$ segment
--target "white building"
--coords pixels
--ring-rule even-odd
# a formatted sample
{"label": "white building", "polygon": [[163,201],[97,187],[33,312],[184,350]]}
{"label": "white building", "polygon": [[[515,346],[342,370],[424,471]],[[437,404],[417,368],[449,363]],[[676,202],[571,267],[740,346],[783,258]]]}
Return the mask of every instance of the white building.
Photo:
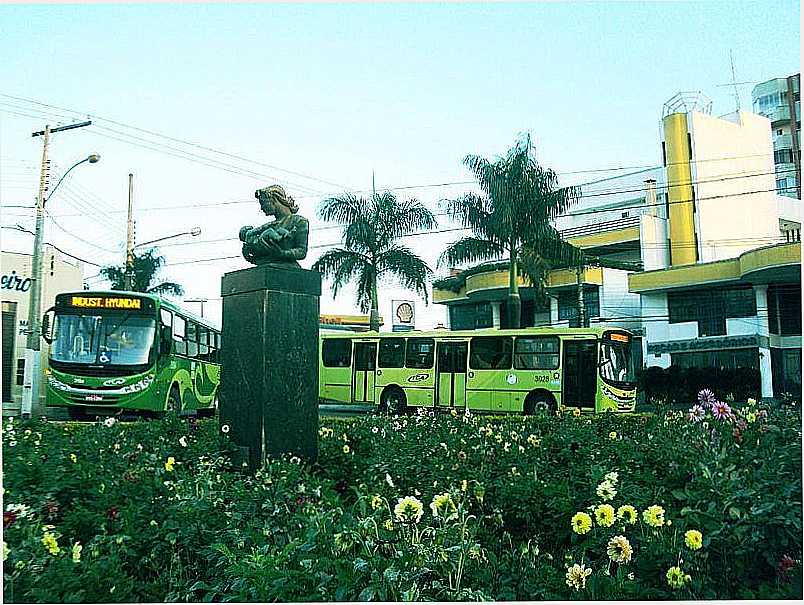
{"label": "white building", "polygon": [[[31,255],[4,251],[0,257],[0,297],[2,304],[2,398],[4,414],[17,414],[22,397],[22,387],[24,371],[24,351],[26,346],[31,278]],[[42,313],[54,304],[56,294],[65,291],[83,289],[83,271],[82,264],[67,259],[50,246],[45,246],[42,276]],[[46,367],[47,345],[42,342],[42,367]],[[40,395],[40,402],[44,396],[45,381],[41,380],[42,391]]]}

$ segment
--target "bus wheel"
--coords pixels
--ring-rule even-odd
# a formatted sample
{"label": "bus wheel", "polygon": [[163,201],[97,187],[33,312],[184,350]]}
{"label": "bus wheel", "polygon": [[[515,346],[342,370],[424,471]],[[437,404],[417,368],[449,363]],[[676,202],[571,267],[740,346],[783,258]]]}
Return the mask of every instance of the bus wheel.
{"label": "bus wheel", "polygon": [[541,392],[534,392],[529,394],[525,402],[524,411],[525,415],[536,415],[550,413],[556,409],[556,403],[554,398],[549,393]]}
{"label": "bus wheel", "polygon": [[172,387],[167,400],[166,405],[166,414],[178,414],[181,410],[182,406],[181,401],[181,397],[178,389],[175,385],[174,387]]}
{"label": "bus wheel", "polygon": [[404,414],[407,410],[406,398],[404,392],[398,388],[389,388],[382,392],[380,408],[381,406],[381,411],[389,414],[400,415]]}

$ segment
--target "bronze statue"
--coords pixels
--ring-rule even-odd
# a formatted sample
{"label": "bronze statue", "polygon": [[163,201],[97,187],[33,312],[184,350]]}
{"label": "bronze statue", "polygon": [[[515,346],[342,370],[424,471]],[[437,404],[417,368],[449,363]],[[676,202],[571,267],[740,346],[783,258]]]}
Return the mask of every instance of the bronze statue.
{"label": "bronze statue", "polygon": [[242,253],[245,259],[251,263],[258,265],[271,263],[299,267],[298,260],[304,259],[307,253],[309,225],[307,219],[297,214],[299,205],[278,185],[273,185],[256,191],[255,196],[259,201],[262,210],[268,216],[274,216],[276,220],[255,228],[249,225],[240,229],[239,238],[243,243]]}

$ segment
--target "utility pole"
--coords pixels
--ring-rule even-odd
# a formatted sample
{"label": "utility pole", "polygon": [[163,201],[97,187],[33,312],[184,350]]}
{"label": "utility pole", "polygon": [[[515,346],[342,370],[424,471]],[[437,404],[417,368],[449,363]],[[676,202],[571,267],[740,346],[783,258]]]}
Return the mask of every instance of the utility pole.
{"label": "utility pole", "polygon": [[43,136],[43,148],[40,175],[39,191],[36,203],[36,221],[34,247],[32,258],[31,279],[26,346],[24,357],[23,393],[20,412],[23,417],[31,417],[34,403],[39,404],[41,369],[41,312],[44,223],[44,207],[47,200],[47,191],[49,187],[50,163],[48,156],[50,137],[52,133],[91,125],[91,120],[80,123],[51,129],[48,124],[43,131],[32,132],[32,137]]}
{"label": "utility pole", "polygon": [[204,318],[204,304],[209,301],[208,300],[207,298],[198,298],[194,299],[185,299],[184,302],[191,303],[200,303],[201,307],[200,308],[200,314],[201,318]]}
{"label": "utility pole", "polygon": [[128,199],[127,239],[126,252],[126,260],[124,280],[124,290],[132,290],[132,284],[134,257],[134,238],[133,199],[133,174],[129,172]]}

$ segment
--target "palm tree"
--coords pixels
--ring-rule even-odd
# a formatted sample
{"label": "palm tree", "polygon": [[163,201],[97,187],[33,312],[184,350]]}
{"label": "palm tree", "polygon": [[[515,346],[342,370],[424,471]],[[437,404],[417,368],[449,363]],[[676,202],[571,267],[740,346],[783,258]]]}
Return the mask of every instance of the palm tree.
{"label": "palm tree", "polygon": [[419,230],[428,230],[436,227],[436,220],[432,212],[417,200],[398,201],[392,193],[386,192],[380,195],[374,192],[369,201],[349,193],[325,200],[319,208],[318,215],[322,220],[336,222],[343,227],[342,241],[344,246],[327,251],[313,264],[313,269],[332,279],[333,297],[346,282],[357,280],[357,301],[362,313],[370,310],[370,330],[379,331],[379,319],[377,285],[379,279],[386,274],[394,275],[404,287],[414,290],[427,300],[428,281],[432,274],[430,267],[407,247],[396,240]]}
{"label": "palm tree", "polygon": [[[157,274],[166,262],[164,256],[158,255],[154,247],[140,254],[134,253],[132,276],[132,291],[156,294],[171,294],[180,297],[184,292],[183,287],[177,283],[163,281],[157,282]],[[100,269],[100,274],[111,283],[111,290],[125,290],[126,265],[119,266],[107,266]]]}
{"label": "palm tree", "polygon": [[518,276],[520,267],[538,292],[543,292],[544,277],[549,270],[558,266],[581,266],[585,257],[580,250],[564,241],[550,222],[580,199],[580,189],[576,187],[559,187],[556,173],[539,165],[534,157],[530,136],[526,134],[504,156],[492,161],[473,155],[466,156],[463,163],[473,172],[484,195],[468,193],[446,203],[447,214],[472,231],[472,235],[464,237],[450,245],[441,255],[439,264],[449,263],[450,265],[507,258],[509,266],[508,322],[511,327],[520,327],[521,305],[518,289]]}

